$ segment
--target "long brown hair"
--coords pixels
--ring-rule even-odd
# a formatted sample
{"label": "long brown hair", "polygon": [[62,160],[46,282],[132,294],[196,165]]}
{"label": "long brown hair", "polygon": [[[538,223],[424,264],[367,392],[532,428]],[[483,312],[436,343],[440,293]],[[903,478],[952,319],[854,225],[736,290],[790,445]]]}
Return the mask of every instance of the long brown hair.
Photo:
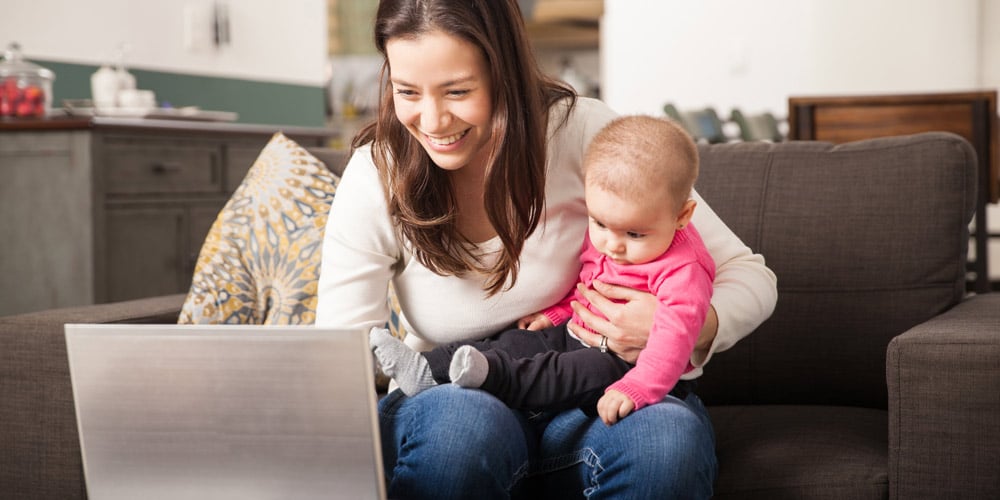
{"label": "long brown hair", "polygon": [[[374,122],[361,129],[352,142],[353,148],[372,142],[372,155],[383,185],[390,215],[396,223],[399,236],[412,245],[411,249],[420,263],[437,274],[461,276],[473,270],[486,275],[484,289],[490,296],[514,284],[517,278],[519,257],[525,241],[538,225],[544,208],[546,145],[548,110],[556,101],[568,97],[573,104],[576,97],[572,89],[542,74],[533,55],[517,0],[381,0],[375,20],[375,45],[384,58],[381,74],[380,105]],[[502,244],[502,250],[494,263],[488,264],[471,253],[472,244],[455,227],[456,203],[452,185],[445,171],[435,165],[419,143],[396,118],[390,79],[391,68],[386,53],[386,43],[393,38],[414,38],[433,31],[439,31],[468,41],[481,50],[491,76],[493,112],[483,200],[487,215]]]}

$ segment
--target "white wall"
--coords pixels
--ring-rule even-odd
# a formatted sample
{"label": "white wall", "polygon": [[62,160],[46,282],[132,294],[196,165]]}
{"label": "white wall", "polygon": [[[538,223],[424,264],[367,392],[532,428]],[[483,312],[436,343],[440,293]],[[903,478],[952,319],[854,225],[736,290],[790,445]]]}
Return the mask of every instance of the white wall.
{"label": "white wall", "polygon": [[997,28],[1000,23],[1000,3],[995,0],[980,0],[980,16],[978,29],[981,45],[979,65],[980,69],[979,75],[981,86],[988,88],[995,88],[1000,87],[1000,32]]}
{"label": "white wall", "polygon": [[[184,23],[186,6],[209,10],[215,0],[5,0],[0,19],[0,43],[5,47],[11,41],[20,42],[26,57],[86,64],[99,64],[111,60],[117,46],[124,41],[131,47],[126,60],[128,66],[151,70],[309,85],[323,85],[327,56],[326,0],[221,0],[228,7],[232,45],[218,49],[208,46],[195,50],[186,50],[184,42]],[[208,19],[204,17],[204,28],[197,33],[203,38],[210,35]]]}
{"label": "white wall", "polygon": [[[1000,19],[1000,2],[993,0],[743,0],[659,1],[605,0],[605,12],[601,27],[600,64],[603,99],[621,113],[662,114],[662,105],[670,100],[681,109],[712,106],[725,117],[734,106],[750,113],[768,111],[786,118],[788,96],[935,92],[1000,88]],[[1000,241],[990,241],[989,261],[991,278],[1000,280]],[[988,205],[987,222],[992,232],[1000,232],[1000,205]]]}
{"label": "white wall", "polygon": [[970,89],[978,86],[979,46],[979,0],[754,0],[655,1],[605,0],[605,12],[601,32],[601,69],[604,100],[620,112],[660,113],[664,102],[671,101],[681,108],[713,105],[722,115],[735,105],[748,112],[770,111],[781,117],[787,115],[787,98],[793,95],[941,91]]}

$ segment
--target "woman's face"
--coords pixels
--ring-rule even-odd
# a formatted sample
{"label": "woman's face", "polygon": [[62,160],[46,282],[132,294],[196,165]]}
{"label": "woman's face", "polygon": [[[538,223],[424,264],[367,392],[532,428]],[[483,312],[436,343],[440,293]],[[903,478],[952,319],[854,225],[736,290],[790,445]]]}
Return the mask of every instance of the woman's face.
{"label": "woman's face", "polygon": [[491,81],[484,56],[475,45],[437,30],[414,38],[397,38],[389,40],[386,44],[396,117],[420,143],[437,165],[446,170],[458,170],[473,162],[484,161],[489,139],[493,106],[491,100]]}

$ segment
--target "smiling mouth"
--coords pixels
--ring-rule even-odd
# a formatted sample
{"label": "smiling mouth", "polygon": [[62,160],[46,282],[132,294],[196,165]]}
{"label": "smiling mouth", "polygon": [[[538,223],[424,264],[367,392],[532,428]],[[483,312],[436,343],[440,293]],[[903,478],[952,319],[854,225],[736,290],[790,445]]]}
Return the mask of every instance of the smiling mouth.
{"label": "smiling mouth", "polygon": [[428,142],[436,146],[447,146],[453,144],[458,141],[462,139],[469,131],[469,129],[456,134],[444,137],[433,137],[429,135],[425,134],[424,135]]}

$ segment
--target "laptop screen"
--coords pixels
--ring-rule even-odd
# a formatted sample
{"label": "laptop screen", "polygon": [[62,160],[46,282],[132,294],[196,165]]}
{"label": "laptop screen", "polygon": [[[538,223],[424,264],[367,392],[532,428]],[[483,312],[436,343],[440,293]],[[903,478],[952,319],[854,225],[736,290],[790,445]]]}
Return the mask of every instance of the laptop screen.
{"label": "laptop screen", "polygon": [[88,496],[93,500],[128,498],[163,499],[384,498],[372,361],[365,332],[338,331],[306,327],[164,325],[66,325],[66,337]]}

